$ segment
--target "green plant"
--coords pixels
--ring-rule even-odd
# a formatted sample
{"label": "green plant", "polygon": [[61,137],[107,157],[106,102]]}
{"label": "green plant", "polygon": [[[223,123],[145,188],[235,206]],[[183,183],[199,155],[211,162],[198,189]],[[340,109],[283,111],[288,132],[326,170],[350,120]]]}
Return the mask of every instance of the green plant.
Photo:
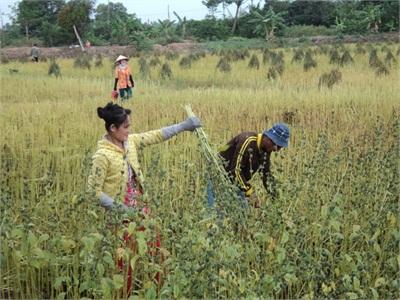
{"label": "green plant", "polygon": [[172,76],[172,71],[170,65],[168,63],[164,63],[161,68],[160,75],[161,78],[164,79],[170,79]]}
{"label": "green plant", "polygon": [[259,69],[260,65],[260,63],[256,54],[253,54],[250,59],[249,62],[248,67],[251,68]]}
{"label": "green plant", "polygon": [[365,54],[366,52],[366,51],[361,44],[357,44],[356,49],[356,53],[359,54]]}
{"label": "green plant", "polygon": [[302,25],[292,25],[294,26],[289,26],[285,27],[284,32],[284,37],[293,38],[309,37],[318,36],[331,36],[336,34],[336,31],[334,29],[325,27],[325,26]]}
{"label": "green plant", "polygon": [[276,79],[278,76],[279,72],[273,67],[269,67],[268,70],[267,74],[267,78],[270,80]]}
{"label": "green plant", "polygon": [[168,60],[177,60],[175,59],[179,58],[179,54],[176,52],[169,51],[169,53],[168,51],[165,55],[165,58]]}
{"label": "green plant", "polygon": [[102,60],[102,56],[99,54],[97,55],[96,56],[95,63],[95,67],[101,67],[103,64]]}
{"label": "green plant", "polygon": [[304,53],[302,49],[296,49],[295,48],[294,53],[292,60],[292,64],[294,62],[300,62],[302,61],[304,57]]}
{"label": "green plant", "polygon": [[311,68],[315,68],[317,67],[317,63],[312,56],[310,51],[307,51],[304,58],[304,62],[303,67],[304,71],[307,71],[311,69]]}
{"label": "green plant", "polygon": [[179,64],[181,68],[187,69],[191,68],[191,65],[192,61],[190,57],[186,56],[184,57],[180,60]]}
{"label": "green plant", "polygon": [[375,67],[374,65],[375,70],[375,74],[378,76],[384,75],[388,75],[390,72],[386,65],[379,60],[376,63]]}
{"label": "green plant", "polygon": [[341,58],[338,51],[335,49],[331,49],[331,51],[329,53],[330,58],[329,61],[330,64],[340,64],[340,60]]}
{"label": "green plant", "polygon": [[61,76],[61,71],[60,67],[55,60],[51,60],[51,61],[48,71],[48,75],[53,75],[57,78]]}
{"label": "green plant", "polygon": [[338,84],[342,79],[342,73],[338,70],[333,70],[329,73],[325,73],[320,76],[318,86],[319,89],[324,86],[328,87],[330,89],[334,86],[332,85]]}
{"label": "green plant", "polygon": [[80,54],[82,55],[78,55],[74,62],[74,67],[76,68],[80,68],[85,69],[85,68],[89,70],[91,69],[91,58],[89,55],[85,54]]}
{"label": "green plant", "polygon": [[376,67],[380,65],[380,62],[377,54],[377,50],[376,49],[372,49],[369,55],[369,63],[370,67]]}
{"label": "green plant", "polygon": [[254,9],[252,12],[253,18],[248,22],[255,24],[253,32],[262,36],[267,40],[275,38],[275,32],[278,28],[283,26],[284,22],[283,15],[285,14],[281,12],[276,14],[272,7],[270,7],[267,12],[263,15]]}
{"label": "green plant", "polygon": [[342,66],[352,63],[354,63],[354,60],[351,55],[349,51],[347,50],[345,50],[340,59],[339,65]]}
{"label": "green plant", "polygon": [[155,57],[151,59],[149,63],[150,66],[154,66],[161,65],[161,59],[160,61],[159,57]]}
{"label": "green plant", "polygon": [[222,57],[217,64],[216,68],[222,72],[227,73],[229,73],[231,71],[231,67],[227,58],[226,57]]}
{"label": "green plant", "polygon": [[396,60],[394,56],[390,50],[388,51],[387,51],[385,59],[385,63],[390,66],[392,63],[396,63]]}
{"label": "green plant", "polygon": [[10,61],[7,56],[6,56],[3,54],[0,55],[0,60],[1,64],[6,64],[10,62]]}
{"label": "green plant", "polygon": [[145,58],[141,57],[138,62],[139,64],[139,70],[141,75],[145,78],[149,77],[150,73],[150,68]]}

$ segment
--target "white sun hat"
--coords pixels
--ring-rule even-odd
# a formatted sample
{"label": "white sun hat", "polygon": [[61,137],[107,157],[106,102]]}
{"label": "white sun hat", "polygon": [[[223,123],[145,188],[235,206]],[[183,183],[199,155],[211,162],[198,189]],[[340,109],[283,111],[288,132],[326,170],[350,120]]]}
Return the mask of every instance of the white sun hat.
{"label": "white sun hat", "polygon": [[128,58],[122,55],[119,55],[117,59],[115,60],[115,64],[116,63],[122,60],[130,60]]}

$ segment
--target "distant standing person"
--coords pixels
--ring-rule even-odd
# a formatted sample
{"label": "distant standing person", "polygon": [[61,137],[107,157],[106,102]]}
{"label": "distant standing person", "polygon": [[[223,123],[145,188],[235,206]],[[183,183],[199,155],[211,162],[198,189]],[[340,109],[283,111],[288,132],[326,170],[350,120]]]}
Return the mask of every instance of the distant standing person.
{"label": "distant standing person", "polygon": [[32,61],[37,62],[39,62],[39,58],[40,52],[39,47],[38,49],[37,44],[33,44],[33,47],[31,48],[30,55],[32,57]]}
{"label": "distant standing person", "polygon": [[127,100],[132,97],[132,88],[134,88],[134,82],[132,77],[132,73],[129,65],[128,64],[128,58],[124,56],[119,55],[115,62],[116,66],[115,67],[115,74],[114,91],[117,91],[118,87],[119,96],[121,97],[121,100]]}

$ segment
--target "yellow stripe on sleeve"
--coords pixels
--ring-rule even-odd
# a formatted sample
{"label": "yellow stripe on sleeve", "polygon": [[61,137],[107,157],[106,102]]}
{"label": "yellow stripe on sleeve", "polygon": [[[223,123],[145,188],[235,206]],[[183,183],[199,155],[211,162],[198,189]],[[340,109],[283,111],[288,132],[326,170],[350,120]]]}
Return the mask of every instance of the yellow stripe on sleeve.
{"label": "yellow stripe on sleeve", "polygon": [[249,186],[245,184],[240,174],[240,164],[244,153],[250,142],[254,141],[258,141],[256,137],[250,137],[246,139],[241,148],[238,155],[235,168],[235,174],[237,179],[242,187],[246,190],[250,189],[249,188]]}

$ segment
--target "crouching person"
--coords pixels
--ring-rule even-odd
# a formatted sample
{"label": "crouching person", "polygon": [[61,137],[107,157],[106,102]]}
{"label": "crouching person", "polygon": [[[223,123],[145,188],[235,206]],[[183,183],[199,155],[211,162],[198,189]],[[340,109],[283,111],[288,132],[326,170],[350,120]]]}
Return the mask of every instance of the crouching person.
{"label": "crouching person", "polygon": [[237,185],[243,193],[248,202],[255,207],[260,207],[260,202],[253,188],[249,182],[256,172],[262,173],[262,180],[264,187],[271,194],[275,194],[271,188],[271,184],[273,180],[270,170],[270,156],[272,152],[276,152],[283,148],[287,148],[290,135],[289,129],[287,125],[282,123],[276,123],[272,128],[261,133],[251,132],[243,132],[231,139],[226,145],[221,148],[219,153],[223,160],[225,169],[233,183]]}

